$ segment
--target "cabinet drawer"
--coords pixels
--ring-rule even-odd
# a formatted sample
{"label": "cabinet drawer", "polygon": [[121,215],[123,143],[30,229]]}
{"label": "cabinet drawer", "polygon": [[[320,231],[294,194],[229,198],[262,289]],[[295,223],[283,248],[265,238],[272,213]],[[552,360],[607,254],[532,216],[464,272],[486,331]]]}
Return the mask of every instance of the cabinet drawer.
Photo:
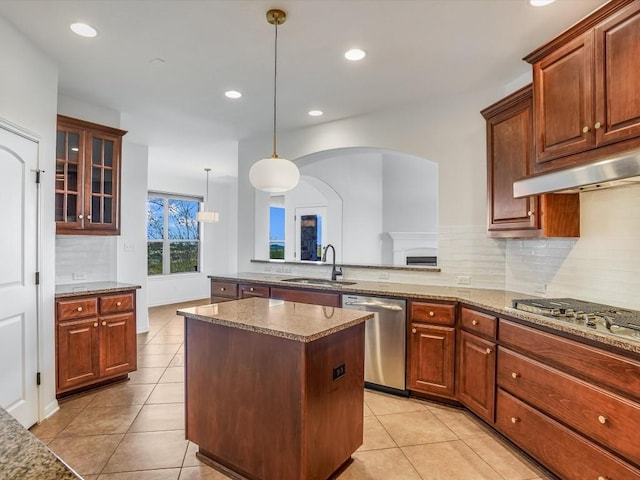
{"label": "cabinet drawer", "polygon": [[97,298],[88,298],[69,300],[57,300],[57,320],[59,321],[93,316],[97,315]]}
{"label": "cabinet drawer", "polygon": [[100,314],[106,314],[123,312],[132,311],[134,307],[134,293],[125,293],[127,294],[122,294],[99,297],[99,310]]}
{"label": "cabinet drawer", "polygon": [[508,391],[555,418],[632,461],[640,465],[640,445],[636,439],[640,430],[640,404],[628,400],[613,394],[504,348],[500,346],[498,354],[498,385],[503,389]]}
{"label": "cabinet drawer", "polygon": [[211,286],[211,293],[212,297],[215,296],[229,298],[238,299],[238,284],[230,282],[220,282],[212,281]]}
{"label": "cabinet drawer", "polygon": [[518,351],[526,353],[530,356],[566,370],[577,377],[585,379],[599,385],[608,387],[628,395],[636,399],[640,399],[640,362],[603,350],[501,319],[499,328],[498,337],[501,344],[509,346]]}
{"label": "cabinet drawer", "polygon": [[446,304],[422,303],[424,302],[411,301],[410,319],[413,321],[418,321],[436,324],[454,325],[455,321],[455,306]]}
{"label": "cabinet drawer", "polygon": [[599,479],[616,480],[640,480],[640,471],[570,430],[498,388],[496,425],[506,436],[524,449],[562,479],[569,480]]}
{"label": "cabinet drawer", "polygon": [[491,339],[496,339],[497,323],[497,318],[494,316],[479,312],[463,307],[461,310],[461,324],[464,329],[477,335]]}
{"label": "cabinet drawer", "polygon": [[248,285],[240,285],[239,288],[240,295],[239,293],[240,298],[259,297],[265,298],[269,298],[270,294],[270,288],[266,286]]}

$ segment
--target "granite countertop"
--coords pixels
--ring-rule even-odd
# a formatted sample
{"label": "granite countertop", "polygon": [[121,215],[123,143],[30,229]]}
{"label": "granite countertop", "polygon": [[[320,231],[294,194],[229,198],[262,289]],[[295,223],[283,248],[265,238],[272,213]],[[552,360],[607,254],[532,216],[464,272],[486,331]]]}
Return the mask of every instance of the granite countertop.
{"label": "granite countertop", "polygon": [[514,299],[541,298],[516,292],[492,289],[465,288],[371,281],[358,281],[353,285],[331,284],[327,285],[305,284],[283,281],[295,277],[290,275],[277,275],[252,272],[218,276],[210,274],[209,279],[234,282],[247,282],[272,286],[331,291],[345,294],[372,295],[403,297],[426,300],[460,302],[468,306],[481,308],[493,312],[498,316],[507,316],[549,329],[556,330],[640,355],[640,338],[638,341],[608,333],[594,330],[588,327],[573,324],[547,317],[518,310],[512,308]]}
{"label": "granite countertop", "polygon": [[76,480],[81,478],[40,441],[8,413],[0,407],[0,478],[10,480]]}
{"label": "granite countertop", "polygon": [[129,284],[118,282],[105,281],[101,282],[93,282],[70,284],[56,285],[55,290],[55,298],[61,298],[109,293],[113,293],[121,291],[125,291],[135,289],[141,289],[140,285]]}
{"label": "granite countertop", "polygon": [[339,308],[290,302],[278,300],[259,298],[247,298],[247,299],[182,309],[176,312],[180,315],[216,324],[289,339],[306,343],[328,336],[339,331],[361,323],[374,317],[373,313],[354,310],[347,310]]}

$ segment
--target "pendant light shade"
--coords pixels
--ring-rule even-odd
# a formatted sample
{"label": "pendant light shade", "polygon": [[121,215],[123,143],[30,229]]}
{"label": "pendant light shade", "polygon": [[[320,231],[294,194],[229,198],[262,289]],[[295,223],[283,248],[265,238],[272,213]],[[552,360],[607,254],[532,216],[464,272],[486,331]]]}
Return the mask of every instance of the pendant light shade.
{"label": "pendant light shade", "polygon": [[281,10],[273,9],[268,11],[266,16],[269,23],[275,26],[274,59],[274,91],[273,102],[274,106],[273,113],[273,153],[271,157],[260,160],[253,164],[249,172],[249,178],[250,182],[256,189],[268,192],[277,193],[285,192],[296,187],[299,181],[300,176],[298,168],[294,163],[287,159],[278,157],[277,152],[277,138],[276,134],[277,116],[277,35],[278,25],[283,24],[286,19],[286,13]]}
{"label": "pendant light shade", "polygon": [[219,213],[214,211],[207,211],[209,191],[209,176],[210,168],[205,168],[206,174],[206,188],[205,209],[196,213],[196,221],[203,223],[215,223],[219,221]]}

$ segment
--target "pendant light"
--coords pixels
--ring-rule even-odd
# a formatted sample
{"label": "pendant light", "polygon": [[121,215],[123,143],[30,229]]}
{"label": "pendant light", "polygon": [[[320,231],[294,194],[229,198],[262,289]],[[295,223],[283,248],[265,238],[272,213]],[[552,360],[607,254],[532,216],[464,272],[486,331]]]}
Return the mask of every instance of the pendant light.
{"label": "pendant light", "polygon": [[209,168],[205,168],[206,174],[206,189],[205,206],[205,210],[197,212],[196,217],[197,222],[209,223],[214,223],[219,221],[219,213],[214,211],[207,211],[209,191],[209,172],[212,170]]}
{"label": "pendant light", "polygon": [[299,181],[300,175],[298,168],[293,162],[284,158],[280,158],[277,154],[276,122],[277,118],[277,37],[278,25],[283,24],[286,19],[286,13],[281,10],[274,9],[268,11],[266,15],[267,22],[275,26],[274,84],[273,107],[273,153],[271,157],[262,159],[253,164],[249,172],[249,178],[250,182],[256,189],[268,192],[279,193],[288,191],[296,187]]}

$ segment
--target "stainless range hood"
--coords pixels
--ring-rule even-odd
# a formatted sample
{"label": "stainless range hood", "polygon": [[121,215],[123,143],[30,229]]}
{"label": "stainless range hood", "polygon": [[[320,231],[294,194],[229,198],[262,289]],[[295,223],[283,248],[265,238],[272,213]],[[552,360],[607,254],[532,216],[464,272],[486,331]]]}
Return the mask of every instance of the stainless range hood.
{"label": "stainless range hood", "polygon": [[573,193],[620,186],[636,183],[640,183],[640,151],[635,151],[627,154],[607,159],[593,163],[524,179],[514,182],[513,186],[514,198],[546,193]]}

